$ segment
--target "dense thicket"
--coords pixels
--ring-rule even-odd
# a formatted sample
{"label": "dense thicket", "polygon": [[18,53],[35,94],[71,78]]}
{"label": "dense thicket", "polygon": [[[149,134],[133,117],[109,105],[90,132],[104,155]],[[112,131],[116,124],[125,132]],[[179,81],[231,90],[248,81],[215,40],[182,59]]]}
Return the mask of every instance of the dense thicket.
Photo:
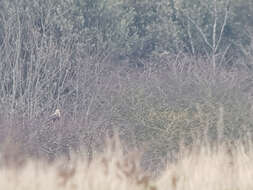
{"label": "dense thicket", "polygon": [[170,0],[151,0],[147,1],[131,0],[66,0],[62,1],[56,0],[52,0],[42,1],[38,0],[28,1],[23,0],[19,1],[13,1],[1,0],[1,34],[0,38],[2,44],[6,35],[6,25],[12,23],[13,30],[17,32],[20,23],[22,34],[21,41],[27,42],[29,30],[34,29],[46,37],[54,37],[54,40],[60,45],[68,40],[72,40],[89,46],[88,54],[107,53],[112,53],[119,58],[118,56],[140,58],[165,52],[185,52],[190,54],[205,55],[213,51],[212,46],[219,43],[215,53],[219,53],[224,52],[227,48],[231,49],[230,56],[236,52],[246,53],[246,49],[250,46],[252,29],[253,25],[252,20],[252,2],[249,0],[240,1],[228,0],[207,0],[203,1],[199,0],[189,1],[182,0],[178,1]]}
{"label": "dense thicket", "polygon": [[[146,147],[145,151],[153,160],[146,160],[154,163],[154,157],[169,155],[169,151],[178,150],[180,143],[191,144],[197,139],[202,142],[235,139],[251,138],[252,128],[252,68],[253,47],[252,43],[253,31],[253,4],[251,0],[177,0],[28,0],[0,0],[0,128],[2,137],[9,136],[30,152],[38,154],[45,153],[52,156],[59,152],[64,152],[70,147],[74,148],[86,146],[91,157],[94,148],[98,150],[103,144],[104,135],[116,128],[128,146]],[[48,127],[44,121],[57,107],[61,110],[63,119],[53,128]]]}

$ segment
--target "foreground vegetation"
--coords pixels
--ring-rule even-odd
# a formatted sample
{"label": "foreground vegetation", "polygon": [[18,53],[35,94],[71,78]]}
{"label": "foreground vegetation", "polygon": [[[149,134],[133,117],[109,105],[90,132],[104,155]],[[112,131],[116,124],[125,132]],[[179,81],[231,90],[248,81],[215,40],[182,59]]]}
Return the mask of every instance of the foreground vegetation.
{"label": "foreground vegetation", "polygon": [[251,189],[253,185],[252,179],[253,175],[253,169],[252,160],[253,158],[252,145],[249,145],[251,149],[245,149],[243,145],[239,144],[236,145],[228,144],[214,148],[199,146],[196,145],[192,150],[186,149],[179,154],[176,162],[168,162],[164,168],[161,168],[160,174],[153,177],[140,167],[140,154],[136,151],[125,153],[124,152],[118,141],[113,140],[107,143],[107,147],[103,153],[98,155],[88,162],[86,158],[72,153],[70,160],[58,159],[51,163],[39,160],[24,159],[21,163],[18,157],[12,160],[1,157],[0,180],[0,188],[8,190],[28,190],[32,189],[45,190],[65,189],[100,190],[126,190],[130,189],[143,190],[162,190],[173,189],[186,190],[206,189],[225,190],[229,189],[233,190],[244,190]]}

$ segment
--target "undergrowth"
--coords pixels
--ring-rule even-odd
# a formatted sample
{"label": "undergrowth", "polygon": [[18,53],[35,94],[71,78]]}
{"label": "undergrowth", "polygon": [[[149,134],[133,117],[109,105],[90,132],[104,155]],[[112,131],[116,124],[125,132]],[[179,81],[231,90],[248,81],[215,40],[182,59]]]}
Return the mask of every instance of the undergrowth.
{"label": "undergrowth", "polygon": [[[11,190],[28,190],[32,189],[45,190],[65,189],[100,190],[122,190],[126,189],[141,190],[156,190],[179,189],[183,190],[200,189],[215,189],[220,190],[235,189],[240,190],[247,189],[251,189],[253,185],[252,179],[253,175],[253,165],[251,161],[253,158],[253,151],[240,143],[224,143],[216,147],[197,145],[191,149],[183,148],[181,152],[179,153],[175,162],[168,162],[165,168],[163,168],[158,176],[153,177],[142,169],[140,165],[141,155],[138,151],[125,152],[118,138],[114,138],[106,141],[106,149],[100,154],[98,154],[90,161],[78,154],[72,153],[70,159],[59,158],[51,162],[47,162],[40,159],[29,159],[23,157],[23,162],[18,156],[14,157],[3,157],[7,153],[2,152],[1,157],[0,180],[0,189]],[[253,147],[250,143],[248,147]]]}

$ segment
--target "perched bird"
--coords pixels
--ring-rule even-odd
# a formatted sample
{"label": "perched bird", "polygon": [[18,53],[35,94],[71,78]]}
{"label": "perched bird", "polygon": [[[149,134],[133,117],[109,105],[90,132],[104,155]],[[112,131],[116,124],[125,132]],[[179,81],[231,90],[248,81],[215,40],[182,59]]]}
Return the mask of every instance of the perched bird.
{"label": "perched bird", "polygon": [[60,111],[59,109],[56,109],[54,113],[51,115],[49,117],[47,121],[48,122],[52,122],[50,121],[56,122],[54,121],[60,120],[61,116]]}

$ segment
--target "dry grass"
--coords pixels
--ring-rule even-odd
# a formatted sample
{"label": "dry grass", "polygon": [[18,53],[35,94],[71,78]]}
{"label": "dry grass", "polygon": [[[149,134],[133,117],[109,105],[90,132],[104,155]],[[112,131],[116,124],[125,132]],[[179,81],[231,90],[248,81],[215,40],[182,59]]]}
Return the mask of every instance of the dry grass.
{"label": "dry grass", "polygon": [[11,190],[17,189],[18,190],[42,190],[69,189],[73,190],[77,189],[88,190],[159,190],[177,189],[188,190],[194,189],[231,190],[244,190],[253,188],[253,166],[252,162],[253,156],[253,151],[246,152],[242,145],[237,145],[235,149],[220,148],[219,150],[213,151],[209,148],[196,149],[190,153],[183,153],[176,163],[169,163],[166,169],[156,178],[152,178],[145,174],[139,165],[139,154],[135,153],[126,155],[116,146],[107,149],[102,155],[98,155],[88,164],[87,160],[79,157],[72,157],[70,161],[59,160],[50,164],[40,161],[27,161],[23,166],[19,167],[3,166],[0,170],[0,189]]}
{"label": "dry grass", "polygon": [[122,150],[114,143],[102,154],[97,156],[89,163],[86,159],[76,156],[72,156],[71,160],[67,161],[63,159],[59,159],[52,163],[42,162],[44,161],[32,160],[28,161],[19,167],[14,163],[11,165],[9,161],[7,166],[2,166],[0,169],[0,189],[11,190],[17,189],[18,190],[51,190],[60,189],[73,190],[77,189],[98,190],[98,189],[105,190],[126,190],[130,189],[137,190],[154,190],[156,189],[151,183],[150,177],[144,173],[139,165],[139,153],[134,153],[125,155]]}
{"label": "dry grass", "polygon": [[184,189],[191,190],[195,189],[216,190],[244,190],[253,188],[253,163],[252,165],[253,154],[252,150],[246,153],[245,149],[241,145],[237,145],[236,149],[230,150],[232,149],[221,148],[217,151],[212,151],[208,148],[202,148],[197,152],[191,154],[179,160],[177,164],[169,164],[166,170],[158,180],[156,183],[158,188],[162,190],[168,189]]}

